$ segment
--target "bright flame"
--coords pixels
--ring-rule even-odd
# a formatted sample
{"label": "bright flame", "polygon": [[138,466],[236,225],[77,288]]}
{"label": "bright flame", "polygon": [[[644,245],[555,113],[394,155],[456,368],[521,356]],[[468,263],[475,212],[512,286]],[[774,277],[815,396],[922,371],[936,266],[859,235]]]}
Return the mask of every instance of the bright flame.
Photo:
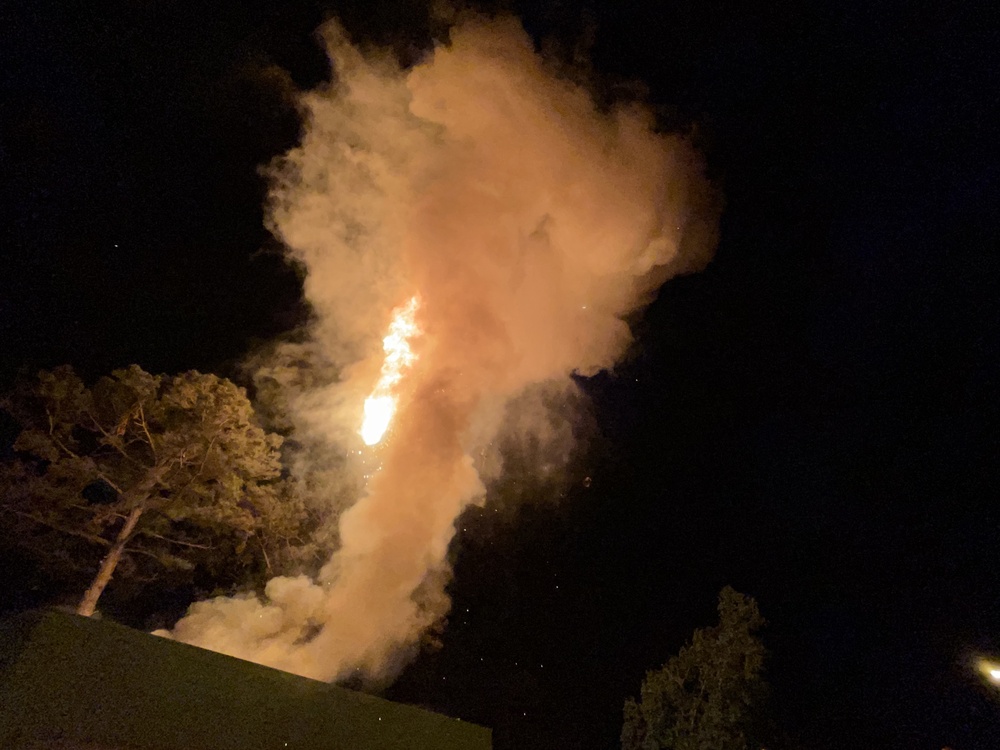
{"label": "bright flame", "polygon": [[417,358],[410,348],[409,342],[412,337],[420,332],[415,322],[414,317],[419,305],[418,299],[415,295],[407,304],[394,310],[388,333],[383,340],[383,348],[386,354],[382,367],[380,377],[371,394],[365,401],[363,422],[359,432],[366,445],[375,445],[382,439],[391,421],[397,405],[398,395],[395,390],[402,378],[405,370],[410,367]]}

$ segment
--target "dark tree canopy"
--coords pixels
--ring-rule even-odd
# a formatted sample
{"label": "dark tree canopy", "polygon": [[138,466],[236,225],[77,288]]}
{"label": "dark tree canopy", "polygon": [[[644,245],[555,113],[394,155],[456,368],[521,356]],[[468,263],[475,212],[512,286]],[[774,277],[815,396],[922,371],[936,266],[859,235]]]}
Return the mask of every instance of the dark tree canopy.
{"label": "dark tree canopy", "polygon": [[747,750],[755,715],[764,691],[762,675],[765,650],[756,633],[765,623],[754,599],[727,587],[719,593],[719,625],[695,630],[691,642],[659,669],[648,672],[642,684],[640,700],[627,699],[625,706],[621,743],[624,750]]}
{"label": "dark tree canopy", "polygon": [[90,615],[116,569],[123,578],[150,578],[166,570],[191,570],[198,566],[211,568],[235,555],[245,565],[258,558],[267,567],[293,545],[305,515],[288,483],[281,479],[280,437],[266,432],[258,423],[245,391],[226,379],[193,371],[174,376],[152,375],[134,365],[101,378],[89,389],[69,366],[41,372],[33,382],[23,384],[5,399],[5,407],[20,427],[12,455],[0,465],[1,509],[8,543],[54,571],[87,570],[94,576],[78,610]]}

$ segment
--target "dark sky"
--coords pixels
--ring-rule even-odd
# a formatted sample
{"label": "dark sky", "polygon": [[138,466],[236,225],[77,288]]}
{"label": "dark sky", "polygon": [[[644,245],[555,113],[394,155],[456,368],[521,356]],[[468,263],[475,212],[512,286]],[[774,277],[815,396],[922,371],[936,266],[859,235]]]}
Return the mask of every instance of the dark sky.
{"label": "dark sky", "polygon": [[[585,381],[601,431],[574,469],[588,476],[556,503],[539,499],[499,519],[472,511],[455,543],[454,611],[441,651],[421,657],[386,695],[492,726],[497,750],[615,747],[622,701],[700,625],[712,622],[715,595],[725,583],[756,597],[767,619],[774,708],[783,725],[811,748],[1000,748],[1000,691],[987,691],[970,671],[974,654],[1000,652],[1000,527],[998,458],[998,152],[998,34],[988,3],[821,2],[547,2],[513,4],[538,41],[566,49],[591,30],[593,71],[605,82],[643,80],[665,124],[695,122],[727,203],[717,258],[705,273],[670,282],[634,328],[639,343],[615,373]],[[299,284],[262,226],[263,183],[255,167],[296,143],[296,113],[257,74],[266,65],[280,65],[303,88],[324,79],[327,63],[310,34],[326,15],[338,15],[357,37],[391,44],[413,57],[429,37],[427,14],[420,2],[31,2],[0,10],[0,340],[3,385],[20,373],[68,362],[89,377],[135,361],[150,371],[208,370],[228,375],[247,349],[302,320]]]}

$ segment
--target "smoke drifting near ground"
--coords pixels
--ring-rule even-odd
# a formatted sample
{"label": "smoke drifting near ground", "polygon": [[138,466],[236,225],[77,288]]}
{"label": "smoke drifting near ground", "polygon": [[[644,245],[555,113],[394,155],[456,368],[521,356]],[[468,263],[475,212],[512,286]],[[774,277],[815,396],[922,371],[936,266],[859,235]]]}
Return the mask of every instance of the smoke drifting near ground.
{"label": "smoke drifting near ground", "polygon": [[[485,496],[473,457],[504,422],[506,403],[542,403],[523,394],[572,388],[571,373],[586,375],[611,367],[631,342],[623,317],[644,305],[666,277],[703,268],[714,249],[718,206],[692,148],[682,138],[655,134],[649,114],[634,104],[599,113],[585,90],[552,74],[515,18],[462,20],[423,63],[404,71],[386,54],[359,52],[334,22],[321,30],[333,63],[335,84],[302,96],[305,125],[301,146],[271,167],[270,225],[305,271],[304,289],[317,317],[310,342],[297,350],[334,368],[335,382],[285,394],[298,434],[349,456],[362,478],[360,497],[340,518],[340,546],[315,581],[305,577],[272,579],[262,599],[250,596],[196,603],[171,633],[171,637],[311,677],[330,681],[358,671],[376,679],[398,669],[425,631],[447,613],[448,549],[459,513]],[[420,300],[416,318],[421,333],[410,342],[417,359],[400,384],[398,409],[382,444],[366,449],[357,435],[364,400],[379,376],[381,341],[393,310],[415,295]],[[530,429],[530,420],[517,419],[518,429]]]}

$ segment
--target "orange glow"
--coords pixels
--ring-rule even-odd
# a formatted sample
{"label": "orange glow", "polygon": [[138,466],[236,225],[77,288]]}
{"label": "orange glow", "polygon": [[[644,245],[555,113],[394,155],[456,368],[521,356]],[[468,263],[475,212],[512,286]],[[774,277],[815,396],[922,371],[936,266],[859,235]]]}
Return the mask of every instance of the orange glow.
{"label": "orange glow", "polygon": [[415,295],[407,304],[394,310],[388,333],[383,340],[385,355],[379,379],[364,405],[364,419],[359,433],[366,445],[374,445],[380,442],[389,426],[396,408],[398,397],[396,389],[403,377],[405,370],[409,368],[417,358],[410,348],[409,340],[420,332],[414,320],[420,302]]}

